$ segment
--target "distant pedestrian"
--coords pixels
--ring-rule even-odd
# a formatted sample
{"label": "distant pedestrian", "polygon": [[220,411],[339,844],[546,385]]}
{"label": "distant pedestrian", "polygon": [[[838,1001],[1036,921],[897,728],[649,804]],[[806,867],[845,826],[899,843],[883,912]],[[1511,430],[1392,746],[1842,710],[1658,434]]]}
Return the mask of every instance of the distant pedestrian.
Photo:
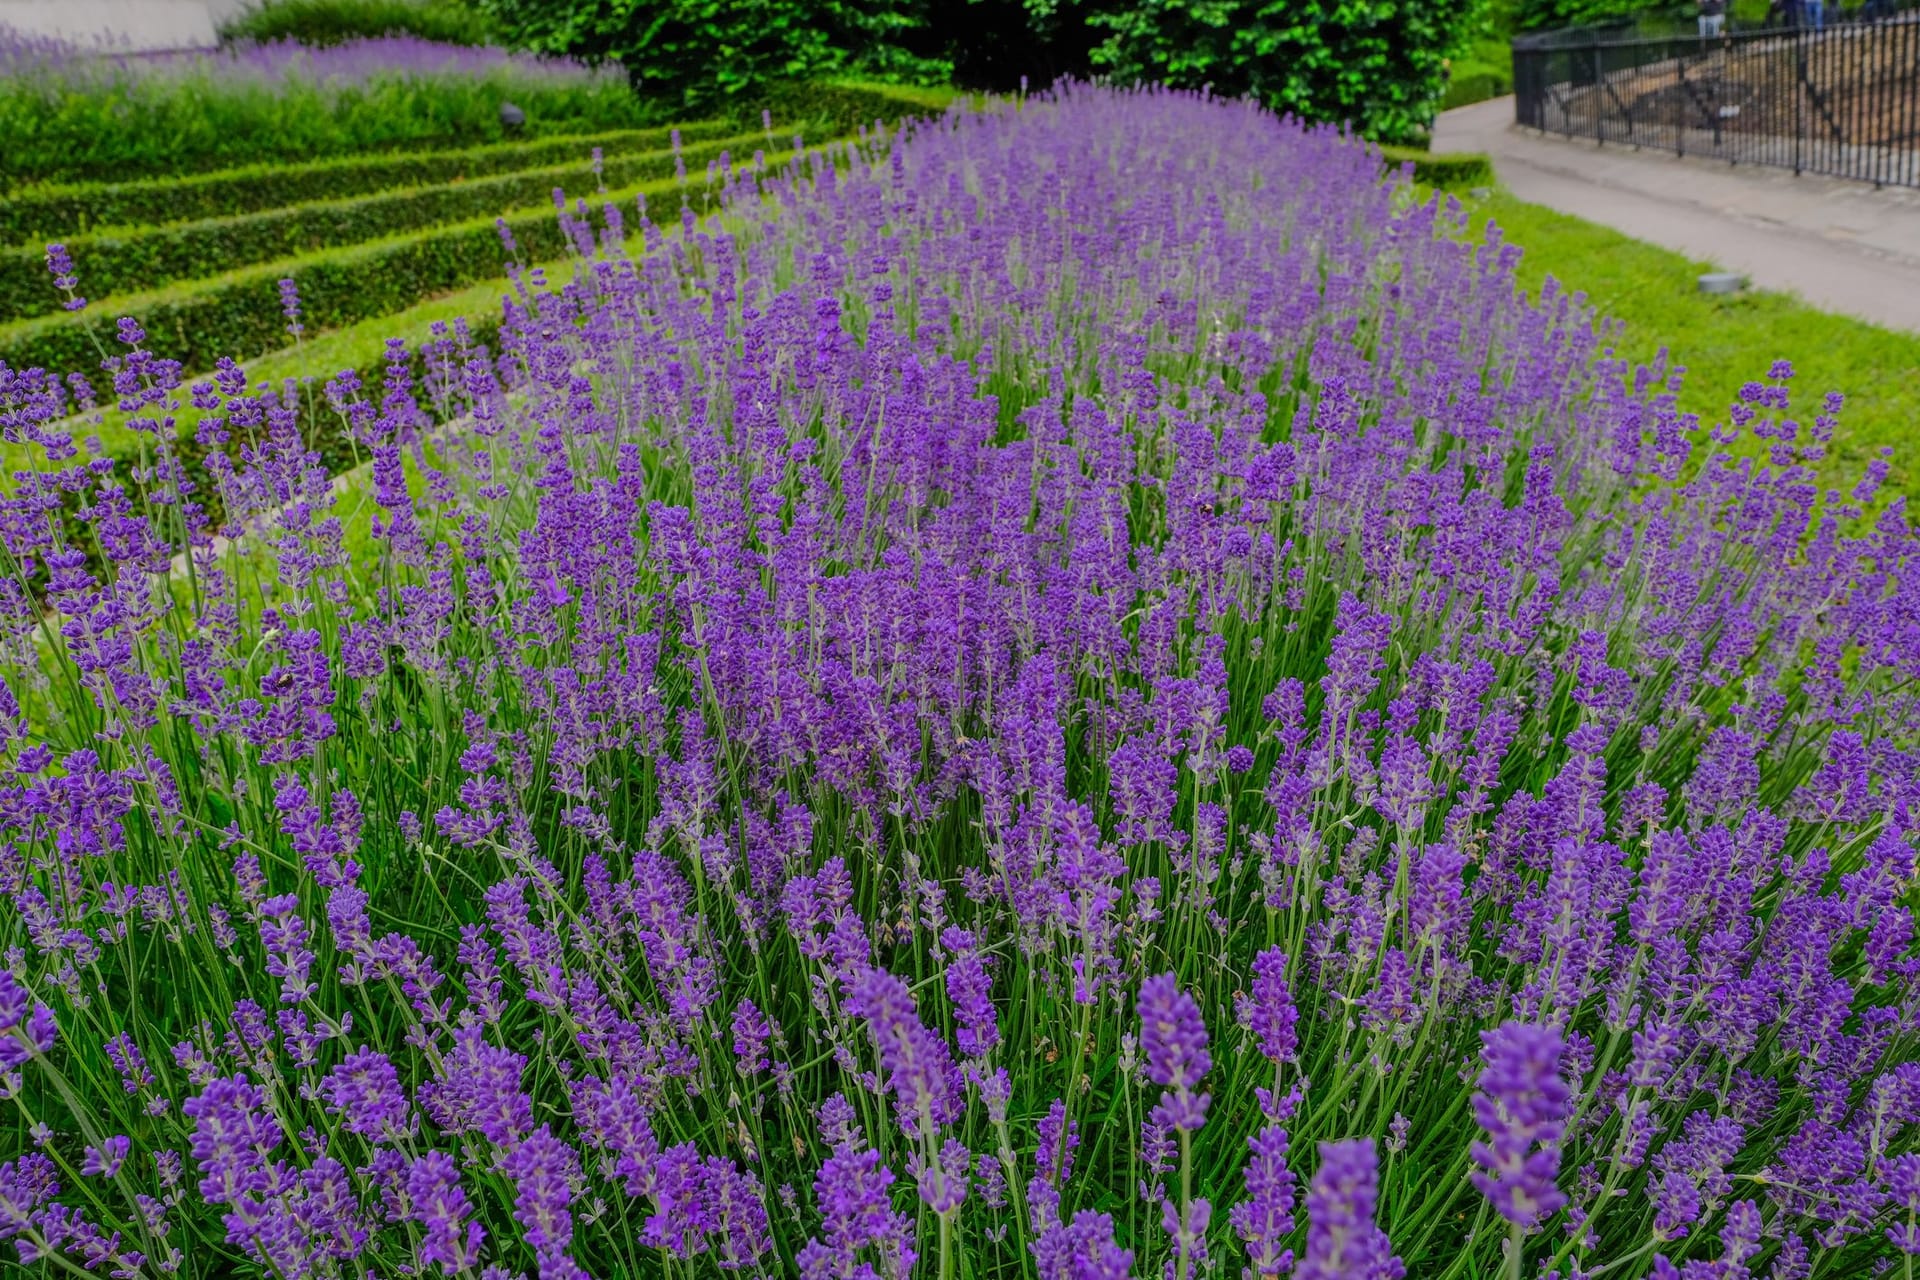
{"label": "distant pedestrian", "polygon": [[1698,22],[1699,36],[1702,40],[1720,37],[1725,29],[1727,0],[1698,0]]}
{"label": "distant pedestrian", "polygon": [[1802,0],[1802,6],[1805,19],[1805,25],[1812,30],[1821,30],[1824,24],[1824,0]]}

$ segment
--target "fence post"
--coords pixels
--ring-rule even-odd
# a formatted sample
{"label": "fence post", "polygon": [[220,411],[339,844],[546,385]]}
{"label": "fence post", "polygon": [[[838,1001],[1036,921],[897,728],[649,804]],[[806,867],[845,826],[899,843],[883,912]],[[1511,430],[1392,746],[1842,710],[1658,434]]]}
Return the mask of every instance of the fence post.
{"label": "fence post", "polygon": [[1596,32],[1591,42],[1591,49],[1594,78],[1592,94],[1595,141],[1598,146],[1604,147],[1604,100],[1605,76],[1599,39]]}
{"label": "fence post", "polygon": [[1793,43],[1795,76],[1793,84],[1794,104],[1794,138],[1793,171],[1797,177],[1803,170],[1803,142],[1805,135],[1806,63],[1805,28],[1796,28],[1792,35]]}

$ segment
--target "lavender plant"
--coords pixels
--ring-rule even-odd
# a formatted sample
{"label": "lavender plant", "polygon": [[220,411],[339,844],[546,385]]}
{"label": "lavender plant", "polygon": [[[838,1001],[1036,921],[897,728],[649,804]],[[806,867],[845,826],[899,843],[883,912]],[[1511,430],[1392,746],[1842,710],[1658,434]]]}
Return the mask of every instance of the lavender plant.
{"label": "lavender plant", "polygon": [[221,50],[138,56],[76,47],[20,35],[0,23],[0,127],[8,141],[0,151],[0,189],[28,190],[47,182],[174,177],[241,165],[316,159],[425,146],[466,148],[504,137],[499,108],[508,99],[523,107],[534,134],[583,133],[654,123],[657,113],[634,95],[623,77],[567,61],[395,35],[315,48],[287,40],[240,44]]}
{"label": "lavender plant", "polygon": [[[0,1228],[24,1262],[105,1274],[946,1277],[1835,1277],[1912,1272],[1920,1198],[1913,899],[1920,562],[1901,499],[1818,490],[1810,469],[1837,428],[1838,396],[1802,423],[1783,361],[1707,429],[1673,409],[1674,369],[1628,369],[1573,298],[1516,296],[1510,245],[1465,239],[1457,206],[1417,202],[1363,144],[1200,95],[1070,88],[729,176],[723,216],[564,212],[581,255],[572,281],[517,277],[497,351],[449,339],[428,362],[430,417],[398,343],[383,387],[336,377],[325,392],[371,459],[363,506],[307,450],[293,398],[226,367],[191,386],[123,323],[114,386],[152,445],[137,477],[91,461],[63,379],[0,368],[0,428],[46,453],[6,494],[0,884],[5,890],[0,1059],[11,1126],[0,1172]],[[179,466],[170,415],[200,405],[221,524]]]}

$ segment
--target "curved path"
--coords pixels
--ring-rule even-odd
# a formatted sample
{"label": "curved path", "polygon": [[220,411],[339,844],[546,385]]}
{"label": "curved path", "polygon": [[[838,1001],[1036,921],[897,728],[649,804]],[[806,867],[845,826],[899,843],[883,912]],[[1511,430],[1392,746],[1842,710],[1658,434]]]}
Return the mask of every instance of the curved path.
{"label": "curved path", "polygon": [[1476,150],[1491,154],[1499,180],[1518,198],[1605,225],[1638,238],[1746,275],[1756,287],[1793,292],[1816,306],[1894,328],[1920,332],[1920,190],[1875,187],[1704,159],[1545,136],[1516,128],[1511,96],[1442,113],[1433,132],[1435,151]]}

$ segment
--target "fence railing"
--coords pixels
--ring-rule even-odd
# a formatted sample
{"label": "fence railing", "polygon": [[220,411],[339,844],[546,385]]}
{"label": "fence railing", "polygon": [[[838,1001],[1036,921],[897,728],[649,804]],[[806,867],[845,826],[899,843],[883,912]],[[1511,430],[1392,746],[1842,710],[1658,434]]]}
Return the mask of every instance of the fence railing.
{"label": "fence railing", "polygon": [[1696,34],[1618,38],[1599,31],[1579,38],[1516,40],[1513,49],[1517,122],[1523,126],[1604,144],[1626,144],[1889,185],[1920,186],[1920,13],[1907,10],[1873,22],[1851,22],[1824,27],[1731,32],[1708,38]]}

